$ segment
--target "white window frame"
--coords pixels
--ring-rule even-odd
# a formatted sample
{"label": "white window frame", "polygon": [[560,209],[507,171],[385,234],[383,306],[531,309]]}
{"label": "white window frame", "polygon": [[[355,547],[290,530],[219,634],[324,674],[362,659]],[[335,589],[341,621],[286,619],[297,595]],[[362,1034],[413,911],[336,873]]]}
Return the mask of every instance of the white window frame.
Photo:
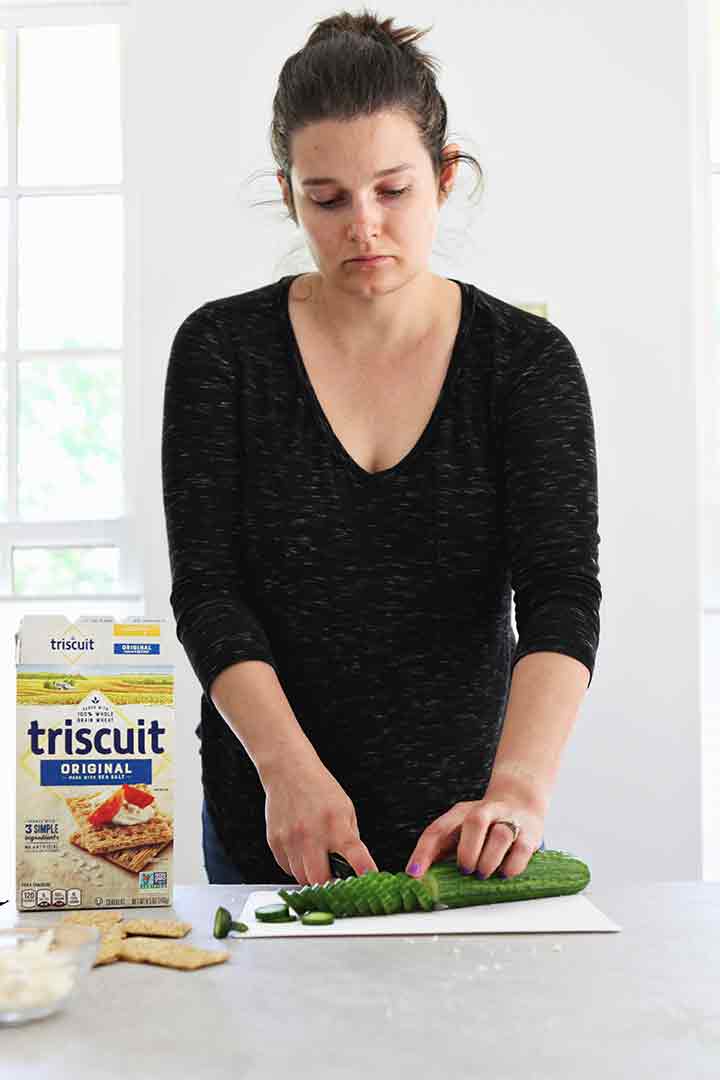
{"label": "white window frame", "polygon": [[[689,7],[691,43],[695,43],[699,53],[693,66],[691,52],[691,70],[696,72],[692,100],[699,123],[699,131],[692,133],[701,143],[694,159],[709,166],[706,176],[700,177],[697,185],[696,232],[698,251],[696,271],[701,280],[702,300],[698,300],[698,321],[706,320],[696,329],[700,338],[707,326],[707,347],[704,354],[703,384],[700,388],[704,432],[702,464],[702,531],[709,544],[703,552],[706,577],[703,582],[702,608],[705,615],[719,615],[720,555],[717,542],[720,537],[720,373],[718,366],[720,355],[720,341],[715,330],[715,309],[720,299],[720,250],[715,250],[713,220],[713,196],[712,187],[715,176],[720,175],[720,159],[713,158],[711,128],[714,112],[720,109],[720,102],[712,101],[719,74],[712,69],[720,60],[717,54],[713,55],[712,43],[720,17],[720,0],[695,0]],[[708,238],[706,248],[702,243],[703,236]]]}
{"label": "white window frame", "polygon": [[[127,176],[128,136],[124,120],[127,113],[127,45],[134,23],[134,5],[126,0],[69,3],[47,0],[0,5],[0,27],[8,36],[8,187],[0,187],[0,196],[8,199],[8,329],[7,352],[0,355],[7,364],[8,390],[8,521],[0,522],[0,602],[14,601],[29,606],[39,602],[55,602],[142,601],[144,593],[138,532],[141,453],[139,356],[139,289],[137,275],[132,272],[137,263],[138,211]],[[17,293],[18,199],[24,195],[95,194],[117,193],[123,201],[124,274],[123,279],[123,346],[119,349],[97,350],[22,350],[23,359],[61,360],[88,355],[112,355],[121,359],[123,390],[122,480],[125,505],[121,517],[91,520],[20,522],[17,517],[17,458],[18,380]],[[121,125],[123,182],[116,185],[21,186],[17,184],[17,30],[30,26],[109,24],[118,24],[121,43]],[[12,593],[12,547],[100,547],[110,545],[119,548],[119,590],[113,593],[22,594]]]}

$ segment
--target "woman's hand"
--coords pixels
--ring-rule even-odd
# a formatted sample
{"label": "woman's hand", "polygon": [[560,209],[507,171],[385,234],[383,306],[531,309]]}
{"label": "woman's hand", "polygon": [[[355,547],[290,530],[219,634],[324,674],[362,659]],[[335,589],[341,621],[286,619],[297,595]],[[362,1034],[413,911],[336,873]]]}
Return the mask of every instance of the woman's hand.
{"label": "woman's hand", "polygon": [[[406,872],[416,877],[422,876],[433,862],[457,851],[457,865],[486,879],[501,866],[504,877],[512,877],[524,871],[531,857],[542,841],[546,808],[542,799],[516,780],[503,777],[489,786],[483,799],[458,803],[431,823],[422,833],[408,861]],[[502,819],[515,821],[519,826],[516,842],[512,842],[513,829],[497,822]]]}
{"label": "woman's hand", "polygon": [[344,856],[359,876],[368,870],[379,869],[360,837],[354,805],[343,788],[317,757],[292,762],[272,772],[265,780],[267,842],[279,866],[301,884],[322,884],[330,879],[329,852],[336,852]]}

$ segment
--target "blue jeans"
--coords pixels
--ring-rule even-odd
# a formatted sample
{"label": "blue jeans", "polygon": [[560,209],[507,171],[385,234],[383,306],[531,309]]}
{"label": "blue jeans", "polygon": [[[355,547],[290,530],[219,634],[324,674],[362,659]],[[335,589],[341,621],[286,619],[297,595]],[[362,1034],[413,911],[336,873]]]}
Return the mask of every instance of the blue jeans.
{"label": "blue jeans", "polygon": [[[208,882],[212,884],[246,884],[242,877],[240,870],[235,866],[225,852],[209,813],[205,800],[203,798],[202,809],[202,841],[205,866]],[[545,850],[544,836],[538,850]]]}
{"label": "blue jeans", "polygon": [[210,815],[204,797],[202,807],[202,842],[205,867],[209,884],[246,884],[242,877],[240,870],[236,867],[225,852]]}

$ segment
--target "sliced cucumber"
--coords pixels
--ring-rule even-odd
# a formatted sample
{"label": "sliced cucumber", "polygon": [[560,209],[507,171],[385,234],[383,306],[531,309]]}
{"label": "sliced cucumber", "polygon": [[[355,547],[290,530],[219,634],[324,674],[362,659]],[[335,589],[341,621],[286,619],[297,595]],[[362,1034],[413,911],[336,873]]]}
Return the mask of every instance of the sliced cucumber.
{"label": "sliced cucumber", "polygon": [[335,922],[335,918],[332,913],[324,911],[311,911],[302,915],[301,922],[305,925],[329,925]]}
{"label": "sliced cucumber", "polygon": [[257,920],[265,922],[277,922],[294,921],[294,916],[290,916],[287,904],[283,903],[279,903],[257,907],[254,913]]}

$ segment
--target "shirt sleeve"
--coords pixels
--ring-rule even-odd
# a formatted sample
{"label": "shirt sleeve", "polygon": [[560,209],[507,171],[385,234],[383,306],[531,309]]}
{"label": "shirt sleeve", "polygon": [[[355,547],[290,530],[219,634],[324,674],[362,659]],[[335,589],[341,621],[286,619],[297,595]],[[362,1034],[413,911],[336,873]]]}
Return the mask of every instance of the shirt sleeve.
{"label": "shirt sleeve", "polygon": [[596,451],[592,410],[586,380],[574,348],[563,332],[549,322],[534,347],[518,350],[523,359],[519,369],[511,363],[505,396],[504,433],[505,533],[511,572],[518,637],[510,673],[522,657],[537,651],[553,651],[576,658],[588,668],[591,683],[599,640],[601,592],[598,557],[599,538]]}
{"label": "shirt sleeve", "polygon": [[211,683],[222,670],[239,660],[263,660],[278,670],[265,632],[250,606],[239,553],[241,534],[239,512],[242,496],[243,457],[241,447],[237,363],[224,330],[209,302],[191,313],[179,327],[172,342],[165,383],[162,440],[162,483],[172,584],[170,602],[176,621],[176,633],[208,699]]}

